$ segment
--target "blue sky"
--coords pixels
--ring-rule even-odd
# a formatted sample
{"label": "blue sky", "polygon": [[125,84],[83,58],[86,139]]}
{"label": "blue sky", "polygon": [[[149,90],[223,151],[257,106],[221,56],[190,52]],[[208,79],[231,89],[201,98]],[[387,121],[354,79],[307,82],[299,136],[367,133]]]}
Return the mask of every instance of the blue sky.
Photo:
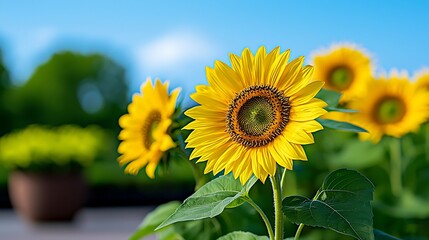
{"label": "blue sky", "polygon": [[0,3],[0,44],[7,66],[11,70],[13,78],[19,83],[28,78],[37,66],[47,60],[55,52],[63,50],[74,50],[86,53],[95,52],[102,52],[116,60],[126,68],[133,92],[149,76],[169,80],[173,86],[182,86],[186,94],[192,93],[195,85],[205,83],[205,66],[213,66],[216,59],[228,62],[228,53],[240,53],[246,46],[254,52],[259,46],[264,45],[269,49],[279,45],[284,50],[290,48],[294,57],[304,55],[308,59],[313,51],[328,47],[335,42],[352,42],[366,49],[373,57],[378,71],[388,71],[392,68],[404,69],[411,73],[429,65],[429,1],[384,1],[362,0],[322,1],[318,0],[302,1],[139,1],[86,1],[82,0],[68,1],[55,1],[51,0],[27,1],[14,0]]}

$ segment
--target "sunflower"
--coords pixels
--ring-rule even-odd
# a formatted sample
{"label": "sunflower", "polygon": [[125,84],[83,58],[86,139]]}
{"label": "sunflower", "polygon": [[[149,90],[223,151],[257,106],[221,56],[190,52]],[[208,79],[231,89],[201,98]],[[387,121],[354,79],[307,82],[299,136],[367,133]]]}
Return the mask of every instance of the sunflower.
{"label": "sunflower", "polygon": [[416,73],[415,77],[414,77],[416,81],[416,87],[418,90],[422,90],[429,91],[429,68],[426,68]]}
{"label": "sunflower", "polygon": [[193,130],[186,140],[188,148],[194,148],[189,159],[199,158],[197,162],[206,162],[205,174],[209,172],[216,174],[224,170],[224,175],[232,172],[235,178],[239,178],[243,185],[253,174],[264,183],[268,175],[273,176],[276,172],[277,164],[288,169],[292,169],[292,160],[308,160],[302,145],[315,142],[311,133],[324,128],[314,119],[327,112],[323,109],[327,103],[314,97],[322,87],[324,83],[320,81],[311,82],[313,70],[311,66],[302,67],[304,58],[300,57],[288,63],[290,51],[280,52],[279,46],[267,54],[265,47],[261,47],[254,56],[248,48],[244,50],[241,57],[231,54],[230,59],[232,67],[220,61],[216,61],[214,68],[206,68],[208,85],[197,86],[195,93],[190,97],[201,105],[188,109],[185,114],[194,119],[184,129]]}
{"label": "sunflower", "polygon": [[338,45],[334,45],[327,51],[325,51],[314,54],[313,60],[314,68],[314,79],[324,81],[325,83],[325,88],[339,92],[343,94],[340,100],[340,103],[346,103],[365,92],[367,82],[371,79],[371,62],[369,56],[355,46],[348,44],[340,44]]}
{"label": "sunflower", "polygon": [[118,152],[122,155],[118,158],[118,162],[122,165],[128,164],[125,169],[125,173],[138,174],[139,170],[146,166],[146,173],[150,178],[154,178],[154,172],[164,152],[176,146],[169,134],[169,128],[172,123],[172,116],[175,110],[176,102],[180,89],[175,89],[168,96],[168,82],[163,83],[158,79],[153,87],[151,79],[147,79],[146,83],[141,86],[141,94],[135,94],[131,102],[128,107],[128,114],[123,115],[119,120],[119,124],[123,128],[119,135],[119,139],[122,140],[118,148]]}
{"label": "sunflower", "polygon": [[415,91],[415,88],[405,76],[399,76],[395,74],[391,74],[389,78],[383,77],[379,79],[371,81],[368,86],[369,94],[357,100],[350,103],[350,108],[358,111],[354,114],[352,122],[366,129],[369,133],[361,133],[361,138],[371,140],[376,143],[380,140],[383,135],[389,135],[395,137],[400,137],[405,134],[418,128],[428,117],[428,111],[425,103],[429,94],[423,91]]}

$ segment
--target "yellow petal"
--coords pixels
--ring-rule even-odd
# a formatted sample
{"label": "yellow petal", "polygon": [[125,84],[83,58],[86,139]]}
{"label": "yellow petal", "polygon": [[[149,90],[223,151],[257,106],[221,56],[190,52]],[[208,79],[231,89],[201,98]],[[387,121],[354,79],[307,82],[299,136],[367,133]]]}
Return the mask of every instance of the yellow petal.
{"label": "yellow petal", "polygon": [[327,104],[323,101],[319,99],[315,98],[314,98],[309,101],[303,104],[294,106],[291,109],[291,111],[296,112],[307,111],[311,111],[317,108],[323,108],[327,106]]}
{"label": "yellow petal", "polygon": [[260,151],[262,151],[265,162],[266,167],[265,170],[269,175],[274,176],[277,168],[275,159],[273,159],[271,154],[269,152],[267,148],[261,148]]}
{"label": "yellow petal", "polygon": [[212,119],[219,119],[224,122],[225,122],[226,114],[227,110],[223,111],[222,111],[215,109],[209,109],[209,107],[207,106],[196,106],[186,111],[185,114],[186,115],[192,118],[197,119],[205,118]]}
{"label": "yellow petal", "polygon": [[[274,61],[276,60],[279,55],[280,49],[280,47],[276,47],[265,57],[264,64],[264,69],[268,70],[264,72],[264,80],[265,78],[267,82],[269,79],[269,70]],[[286,51],[289,52],[289,50]]]}
{"label": "yellow petal", "polygon": [[224,99],[226,98],[218,98],[220,97],[215,95],[213,96],[208,92],[204,92],[206,93],[195,93],[190,95],[191,98],[199,104],[209,106],[214,109],[219,110],[227,111],[228,104],[230,104]]}
{"label": "yellow petal", "polygon": [[161,140],[160,149],[162,151],[166,151],[170,149],[175,147],[176,145],[173,141],[169,135],[165,135]]}
{"label": "yellow petal", "polygon": [[314,139],[312,135],[301,129],[300,125],[294,122],[290,122],[286,127],[283,133],[283,136],[290,142],[298,144],[310,144],[314,143]]}
{"label": "yellow petal", "polygon": [[298,57],[300,58],[295,59],[288,64],[280,77],[280,78],[277,85],[279,89],[284,90],[288,89],[289,86],[296,84],[300,84],[300,81],[296,81],[296,78],[300,72],[304,59],[303,57]]}
{"label": "yellow petal", "polygon": [[147,175],[148,175],[148,177],[152,179],[155,178],[155,171],[157,166],[157,162],[149,162],[147,165],[145,170]]}
{"label": "yellow petal", "polygon": [[265,77],[265,69],[264,62],[266,55],[266,51],[265,47],[260,47],[257,52],[256,54],[255,61],[255,78],[258,79],[265,85],[267,84],[267,80]]}
{"label": "yellow petal", "polygon": [[222,80],[222,83],[226,85],[225,87],[229,89],[234,93],[238,92],[244,88],[241,77],[237,72],[232,69],[226,64],[220,61],[216,61],[215,64],[216,74],[218,78],[218,79]]}
{"label": "yellow petal", "polygon": [[235,96],[235,91],[229,87],[225,87],[225,83],[230,81],[230,79],[219,79],[216,73],[215,69],[210,68],[206,66],[206,76],[209,84],[213,89],[213,90],[219,94],[223,94],[221,98],[225,99],[231,99]]}
{"label": "yellow petal", "polygon": [[[270,71],[268,79],[274,86],[277,86],[282,80],[281,78],[287,66],[287,63],[289,59],[290,53],[291,52],[287,51],[280,54],[280,55],[273,63],[269,71]],[[264,83],[267,84],[269,83]]]}
{"label": "yellow petal", "polygon": [[254,73],[253,60],[253,56],[249,49],[247,48],[243,51],[242,56],[242,60],[241,71],[243,75],[243,79],[247,86],[251,86],[253,85],[260,84],[258,80],[256,79],[255,78]]}
{"label": "yellow petal", "polygon": [[291,121],[306,121],[313,120],[327,113],[327,111],[321,108],[317,108],[311,111],[303,111],[299,112],[291,111],[289,117]]}
{"label": "yellow petal", "polygon": [[312,99],[320,90],[323,86],[325,82],[319,81],[316,81],[312,82],[302,89],[296,94],[290,97],[291,105],[293,106],[300,105],[306,103]]}
{"label": "yellow petal", "polygon": [[306,160],[307,158],[304,151],[303,152],[302,146],[292,143],[288,142],[287,140],[284,136],[280,135],[281,136],[276,137],[280,139],[280,141],[274,141],[275,145],[274,145],[277,152],[281,153],[289,158],[294,159],[299,159]]}
{"label": "yellow petal", "polygon": [[310,82],[313,75],[314,69],[312,66],[308,65],[303,68],[302,69],[296,77],[296,82],[295,80],[294,84],[290,84],[285,90],[285,94],[288,96],[292,96],[294,95],[303,88],[308,85],[309,81]]}

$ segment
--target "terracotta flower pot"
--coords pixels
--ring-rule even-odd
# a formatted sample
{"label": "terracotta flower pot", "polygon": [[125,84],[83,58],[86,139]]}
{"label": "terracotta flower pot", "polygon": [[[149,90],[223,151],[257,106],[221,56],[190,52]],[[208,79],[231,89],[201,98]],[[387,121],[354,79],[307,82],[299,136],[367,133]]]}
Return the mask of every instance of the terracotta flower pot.
{"label": "terracotta flower pot", "polygon": [[24,218],[33,222],[42,221],[68,221],[72,220],[74,216],[84,203],[86,194],[86,185],[83,177],[81,173],[35,173],[31,172],[13,171],[9,178],[9,192],[11,203],[15,210]]}

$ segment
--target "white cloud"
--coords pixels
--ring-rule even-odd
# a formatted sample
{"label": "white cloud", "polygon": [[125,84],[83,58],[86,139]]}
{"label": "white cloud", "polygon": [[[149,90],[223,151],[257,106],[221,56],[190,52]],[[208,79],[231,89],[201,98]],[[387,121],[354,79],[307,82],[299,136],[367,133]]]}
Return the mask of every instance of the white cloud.
{"label": "white cloud", "polygon": [[167,34],[148,43],[138,47],[137,52],[137,60],[139,64],[140,71],[143,71],[147,73],[157,73],[163,71],[172,72],[179,71],[184,66],[191,63],[196,62],[210,60],[213,58],[216,51],[215,46],[201,36],[194,32],[184,31],[179,32],[175,32]]}

